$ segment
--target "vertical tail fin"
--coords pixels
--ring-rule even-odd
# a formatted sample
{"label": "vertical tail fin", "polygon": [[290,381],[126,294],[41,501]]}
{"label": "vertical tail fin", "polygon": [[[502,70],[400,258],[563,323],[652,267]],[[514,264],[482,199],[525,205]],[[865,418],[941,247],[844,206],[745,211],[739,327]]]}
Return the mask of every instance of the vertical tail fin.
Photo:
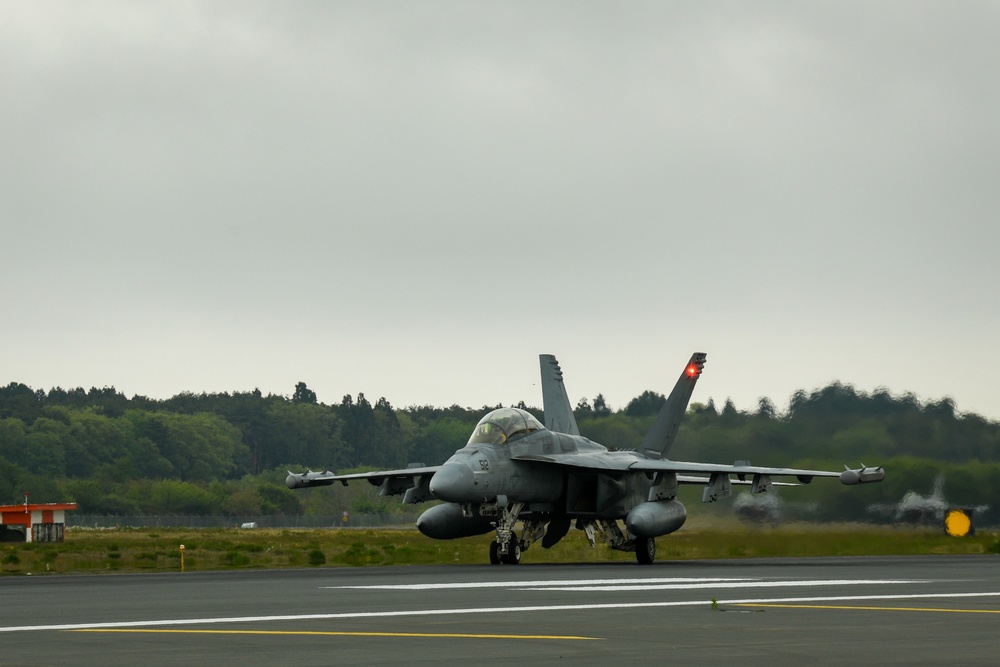
{"label": "vertical tail fin", "polygon": [[696,383],[702,372],[706,359],[706,353],[694,353],[660,411],[654,423],[641,444],[639,452],[650,458],[665,458],[672,446]]}
{"label": "vertical tail fin", "polygon": [[541,354],[540,361],[543,401],[544,423],[546,428],[552,431],[573,435],[579,435],[579,431],[563,381],[562,371],[554,355]]}

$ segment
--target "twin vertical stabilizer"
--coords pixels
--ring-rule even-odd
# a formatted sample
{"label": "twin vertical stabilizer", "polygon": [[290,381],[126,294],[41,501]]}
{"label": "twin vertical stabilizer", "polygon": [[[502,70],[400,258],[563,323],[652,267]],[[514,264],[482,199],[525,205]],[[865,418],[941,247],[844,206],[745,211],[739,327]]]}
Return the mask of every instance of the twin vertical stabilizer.
{"label": "twin vertical stabilizer", "polygon": [[565,387],[561,369],[554,355],[541,354],[540,361],[543,401],[544,421],[545,427],[551,431],[574,435],[580,434]]}
{"label": "twin vertical stabilizer", "polygon": [[702,372],[707,357],[706,353],[694,353],[667,399],[650,430],[646,435],[638,451],[649,458],[665,458],[675,439],[682,419],[685,413],[695,385]]}
{"label": "twin vertical stabilizer", "polygon": [[[685,413],[695,385],[703,370],[707,355],[703,353],[695,353],[689,361],[639,448],[639,452],[649,458],[660,459],[666,456],[674,442],[682,419]],[[554,355],[544,354],[540,356],[544,419],[545,427],[552,431],[574,435],[580,434],[565,387],[560,367]]]}

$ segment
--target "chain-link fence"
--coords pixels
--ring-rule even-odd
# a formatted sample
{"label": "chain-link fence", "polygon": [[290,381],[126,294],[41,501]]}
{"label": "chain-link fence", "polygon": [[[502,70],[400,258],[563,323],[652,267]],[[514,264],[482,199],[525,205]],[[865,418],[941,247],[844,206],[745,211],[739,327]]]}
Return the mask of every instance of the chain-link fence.
{"label": "chain-link fence", "polygon": [[351,528],[412,528],[418,516],[347,513],[340,515],[207,516],[89,515],[66,512],[66,524],[67,528],[147,528],[170,527],[199,528]]}

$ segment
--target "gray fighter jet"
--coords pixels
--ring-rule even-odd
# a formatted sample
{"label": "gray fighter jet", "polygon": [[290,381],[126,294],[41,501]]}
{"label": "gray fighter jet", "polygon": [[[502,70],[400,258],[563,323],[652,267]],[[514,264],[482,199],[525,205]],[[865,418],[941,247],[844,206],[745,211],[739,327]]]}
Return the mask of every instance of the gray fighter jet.
{"label": "gray fighter jet", "polygon": [[[489,553],[491,563],[518,564],[523,551],[538,540],[548,549],[565,536],[573,524],[585,533],[592,547],[600,536],[612,549],[634,552],[640,565],[654,562],[656,537],[677,531],[686,521],[686,509],[676,498],[679,484],[703,484],[703,503],[730,496],[732,484],[750,484],[752,493],[766,493],[775,485],[796,485],[771,480],[776,477],[793,477],[805,485],[815,477],[837,477],[846,485],[882,481],[884,474],[882,467],[863,467],[840,472],[751,466],[746,460],[729,465],[672,461],[667,458],[693,390],[707,360],[704,353],[693,354],[638,450],[612,451],[580,435],[555,356],[540,355],[544,425],[527,411],[506,407],[489,412],[477,424],[467,444],[440,466],[415,466],[405,469],[340,475],[329,472],[289,473],[285,483],[292,489],[363,480],[380,487],[380,495],[403,495],[403,504],[442,500],[419,516],[416,527],[426,536],[436,539],[451,539],[496,532]],[[523,525],[519,536],[514,531],[518,521]]]}

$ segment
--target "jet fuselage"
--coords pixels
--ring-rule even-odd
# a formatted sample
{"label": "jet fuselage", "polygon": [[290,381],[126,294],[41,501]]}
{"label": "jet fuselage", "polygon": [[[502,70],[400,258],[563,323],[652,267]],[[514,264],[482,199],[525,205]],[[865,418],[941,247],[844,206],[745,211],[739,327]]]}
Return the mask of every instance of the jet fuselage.
{"label": "jet fuselage", "polygon": [[556,454],[576,454],[607,459],[624,457],[635,460],[635,452],[609,452],[606,448],[583,437],[541,430],[501,444],[470,444],[455,452],[431,478],[429,488],[434,497],[456,504],[477,504],[498,502],[502,505],[514,502],[524,503],[526,513],[555,512],[578,516],[597,516],[621,518],[634,506],[648,499],[651,480],[645,474],[625,471],[617,472],[577,469],[548,465],[542,462],[517,460],[519,456],[541,456]]}

